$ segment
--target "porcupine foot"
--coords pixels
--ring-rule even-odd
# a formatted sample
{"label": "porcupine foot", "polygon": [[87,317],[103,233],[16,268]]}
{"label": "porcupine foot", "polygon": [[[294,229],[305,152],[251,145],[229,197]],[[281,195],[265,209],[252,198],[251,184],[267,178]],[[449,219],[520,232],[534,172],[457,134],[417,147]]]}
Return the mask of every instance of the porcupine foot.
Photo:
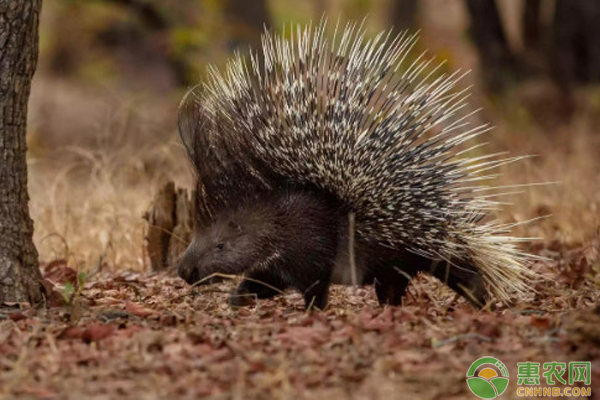
{"label": "porcupine foot", "polygon": [[[259,277],[252,277],[252,281],[245,278],[241,283],[232,293],[229,301],[231,306],[240,307],[251,305],[254,298],[263,299],[271,298],[281,293],[285,289],[285,285],[280,285],[281,282],[267,281],[273,275],[266,275]],[[327,304],[329,285],[328,281],[317,280],[305,288],[303,284],[299,291],[303,294],[306,309],[317,308],[323,310]],[[262,283],[254,281],[254,279],[262,281]]]}
{"label": "porcupine foot", "polygon": [[[253,298],[263,299],[272,297],[279,294],[288,287],[292,287],[302,293],[306,310],[318,308],[322,310],[327,306],[329,288],[331,280],[331,268],[328,264],[309,264],[306,269],[298,268],[297,266],[289,267],[293,264],[287,264],[287,270],[281,267],[273,269],[256,271],[248,274],[248,279],[244,279],[238,287],[232,294],[230,298],[230,304],[236,306],[243,306],[251,304]],[[318,271],[315,273],[307,273],[307,271]]]}
{"label": "porcupine foot", "polygon": [[380,304],[387,304],[397,306],[401,304],[402,299],[405,295],[409,282],[419,273],[425,271],[431,264],[431,260],[408,251],[404,251],[400,257],[394,258],[386,263],[376,278],[375,288]]}
{"label": "porcupine foot", "polygon": [[305,289],[299,288],[303,294],[305,303],[305,307],[307,310],[316,308],[324,311],[328,301],[328,294],[330,283],[330,276],[322,274],[319,278],[306,287]]}

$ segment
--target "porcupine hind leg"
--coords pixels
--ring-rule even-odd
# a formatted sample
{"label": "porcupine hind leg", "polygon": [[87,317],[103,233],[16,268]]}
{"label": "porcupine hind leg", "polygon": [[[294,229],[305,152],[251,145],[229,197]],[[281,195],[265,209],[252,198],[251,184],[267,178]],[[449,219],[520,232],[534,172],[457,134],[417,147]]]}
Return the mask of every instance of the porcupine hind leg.
{"label": "porcupine hind leg", "polygon": [[[386,254],[383,259],[376,263],[371,265],[371,270],[372,280],[379,303],[396,306],[400,305],[405,294],[410,281],[426,264],[425,260],[405,251],[400,256],[397,253],[392,256]],[[367,278],[364,283],[370,283],[371,278]]]}
{"label": "porcupine hind leg", "polygon": [[477,270],[465,263],[453,265],[447,262],[434,260],[409,252],[391,255],[383,251],[378,262],[371,266],[371,270],[364,283],[374,283],[375,290],[380,304],[400,305],[410,280],[421,271],[434,276],[466,299],[477,308],[484,307],[488,298],[488,293],[484,284],[483,278]]}
{"label": "porcupine hind leg", "polygon": [[380,304],[386,304],[396,306],[400,305],[402,299],[405,294],[408,285],[412,276],[406,272],[396,267],[388,267],[390,268],[385,268],[374,277],[374,286],[377,297]]}
{"label": "porcupine hind leg", "polygon": [[460,263],[456,265],[452,265],[445,261],[434,262],[427,272],[434,276],[466,299],[477,308],[482,308],[490,297],[484,283],[482,275],[473,267],[465,263]]}

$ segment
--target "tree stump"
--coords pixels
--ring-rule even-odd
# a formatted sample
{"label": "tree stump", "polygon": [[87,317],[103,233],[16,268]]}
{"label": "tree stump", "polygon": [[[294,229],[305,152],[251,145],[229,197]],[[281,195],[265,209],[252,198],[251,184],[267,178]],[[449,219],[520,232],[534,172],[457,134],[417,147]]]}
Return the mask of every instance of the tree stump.
{"label": "tree stump", "polygon": [[143,217],[148,223],[146,238],[146,248],[150,259],[151,269],[156,272],[163,271],[174,272],[179,258],[187,247],[191,239],[193,230],[193,194],[182,188],[176,188],[174,182],[170,181],[163,186],[156,194],[149,209]]}

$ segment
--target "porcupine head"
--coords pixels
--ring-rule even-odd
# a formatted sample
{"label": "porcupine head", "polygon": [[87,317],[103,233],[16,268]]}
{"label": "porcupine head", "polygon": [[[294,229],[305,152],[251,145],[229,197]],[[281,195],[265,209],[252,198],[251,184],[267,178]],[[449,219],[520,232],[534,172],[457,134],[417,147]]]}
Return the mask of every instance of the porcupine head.
{"label": "porcupine head", "polygon": [[194,198],[194,238],[178,263],[178,273],[188,284],[204,284],[213,281],[210,277],[216,274],[229,275],[244,275],[265,281],[281,290],[287,287],[294,287],[302,291],[314,287],[317,280],[321,286],[328,287],[338,236],[337,223],[340,217],[339,207],[317,190],[311,191],[286,184],[284,179],[274,175],[270,169],[253,162],[251,155],[244,151],[250,145],[239,140],[223,140],[227,132],[239,132],[242,128],[228,125],[232,120],[224,121],[210,109],[212,102],[206,92],[197,88],[188,93],[180,105],[179,126],[183,144],[194,168],[196,187]]}

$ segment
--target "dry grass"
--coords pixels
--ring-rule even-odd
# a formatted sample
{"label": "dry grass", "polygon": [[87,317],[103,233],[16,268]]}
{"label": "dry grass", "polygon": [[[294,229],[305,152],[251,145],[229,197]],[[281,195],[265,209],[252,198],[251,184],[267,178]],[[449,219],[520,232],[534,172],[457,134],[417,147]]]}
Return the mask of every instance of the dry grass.
{"label": "dry grass", "polygon": [[[114,105],[107,105],[112,99],[103,99],[107,104],[104,113],[94,109],[99,100],[94,97],[94,103],[88,102],[89,112],[85,110],[87,97],[80,98],[73,88],[64,84],[51,85],[52,92],[63,91],[57,97],[76,102],[81,114],[90,118],[81,122],[60,114],[73,112],[59,102],[46,113],[36,113],[40,108],[36,102],[48,99],[33,97],[33,127],[44,130],[45,145],[34,135],[30,144],[29,171],[30,206],[35,225],[35,241],[43,261],[64,258],[69,260],[69,265],[84,271],[92,269],[101,263],[119,269],[143,270],[146,265],[144,250],[145,228],[142,217],[156,188],[164,181],[174,179],[182,184],[189,184],[190,176],[186,159],[177,137],[174,118],[176,111],[173,105],[171,114],[156,112],[157,106],[147,109],[148,98],[133,107],[134,101],[121,101]],[[83,134],[78,130],[83,122],[89,127]],[[48,89],[48,83],[43,88]]]}
{"label": "dry grass", "polygon": [[600,149],[600,140],[595,113],[588,109],[593,107],[588,98],[583,95],[580,100],[583,104],[571,122],[543,128],[531,122],[523,126],[505,121],[500,123],[494,135],[496,141],[501,142],[500,148],[507,149],[512,153],[533,155],[534,157],[506,168],[504,176],[500,178],[500,185],[509,185],[522,182],[544,184],[520,189],[521,193],[508,199],[513,205],[507,208],[505,217],[518,221],[541,217],[545,218],[521,228],[518,233],[528,236],[539,237],[547,242],[554,241],[573,245],[586,242],[597,236],[600,225],[600,161],[597,156]]}

